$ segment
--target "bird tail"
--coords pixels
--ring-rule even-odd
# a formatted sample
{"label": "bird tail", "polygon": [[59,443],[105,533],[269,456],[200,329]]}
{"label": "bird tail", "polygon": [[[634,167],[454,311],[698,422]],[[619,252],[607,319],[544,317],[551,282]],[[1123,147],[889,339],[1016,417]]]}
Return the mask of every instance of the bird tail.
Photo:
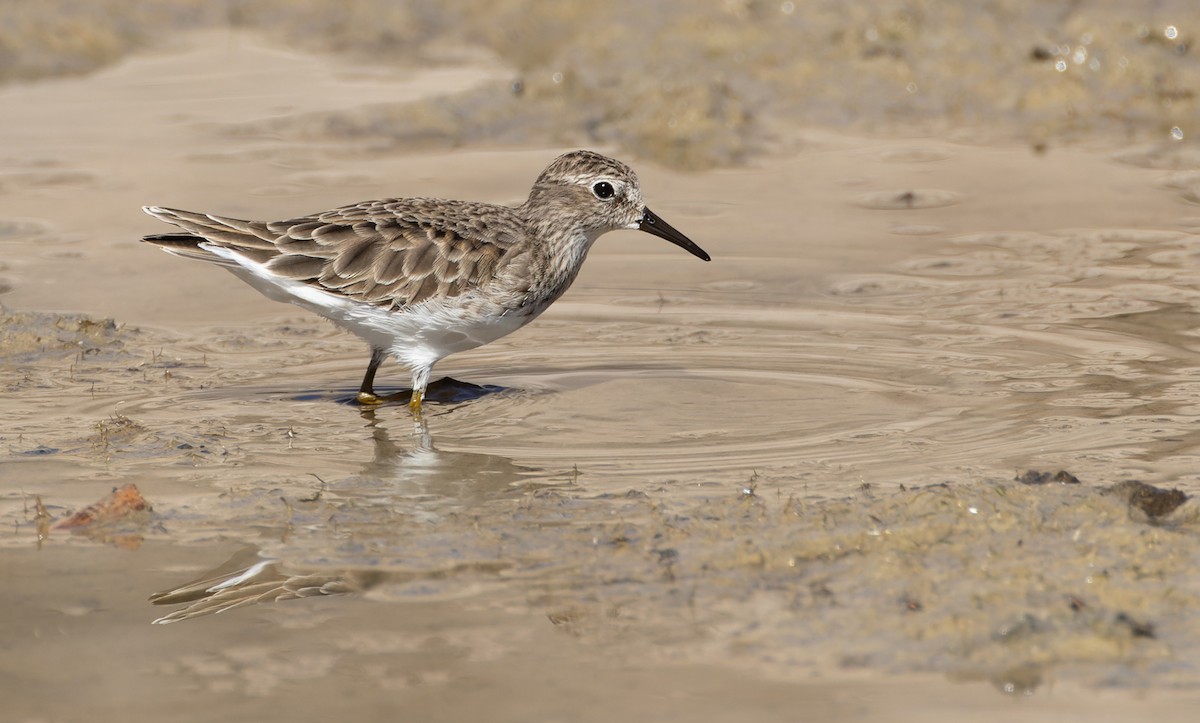
{"label": "bird tail", "polygon": [[198,236],[186,233],[167,233],[144,236],[141,241],[154,244],[173,255],[185,258],[191,258],[221,264],[229,264],[225,260],[203,247],[205,239]]}
{"label": "bird tail", "polygon": [[142,241],[154,244],[173,255],[202,260],[227,266],[239,265],[222,254],[214,253],[213,248],[225,247],[258,261],[263,261],[278,253],[273,243],[273,235],[261,224],[235,219],[155,206],[147,206],[142,209],[148,214],[183,229],[184,233],[176,232],[144,236]]}

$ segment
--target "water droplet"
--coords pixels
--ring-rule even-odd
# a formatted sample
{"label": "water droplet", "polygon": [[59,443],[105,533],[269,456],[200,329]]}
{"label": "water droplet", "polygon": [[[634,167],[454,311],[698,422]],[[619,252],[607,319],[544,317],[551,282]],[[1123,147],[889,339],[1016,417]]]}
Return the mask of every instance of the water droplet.
{"label": "water droplet", "polygon": [[1178,31],[1175,25],[1170,25],[1165,28],[1164,32],[1164,36],[1168,39],[1173,40],[1178,37]]}
{"label": "water droplet", "polygon": [[780,9],[783,14],[788,15],[792,14],[795,10],[795,6],[794,2],[789,1],[781,3]]}
{"label": "water droplet", "polygon": [[1065,60],[1059,59],[1055,64],[1055,69],[1060,72],[1065,72],[1068,66]]}
{"label": "water droplet", "polygon": [[1176,126],[1171,129],[1170,134],[1173,140],[1183,140],[1184,134],[1181,128]]}

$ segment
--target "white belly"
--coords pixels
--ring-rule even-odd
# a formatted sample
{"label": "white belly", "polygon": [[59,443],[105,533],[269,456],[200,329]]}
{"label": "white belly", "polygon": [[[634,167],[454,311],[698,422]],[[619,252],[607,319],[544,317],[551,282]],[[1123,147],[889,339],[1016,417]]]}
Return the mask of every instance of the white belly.
{"label": "white belly", "polygon": [[247,265],[227,268],[271,299],[295,304],[320,315],[363,338],[374,348],[381,348],[410,368],[427,368],[446,356],[480,346],[509,334],[534,319],[543,308],[506,311],[495,304],[481,300],[473,293],[448,299],[432,299],[401,311],[392,311],[383,307],[370,305],[317,288],[303,282],[284,279]]}

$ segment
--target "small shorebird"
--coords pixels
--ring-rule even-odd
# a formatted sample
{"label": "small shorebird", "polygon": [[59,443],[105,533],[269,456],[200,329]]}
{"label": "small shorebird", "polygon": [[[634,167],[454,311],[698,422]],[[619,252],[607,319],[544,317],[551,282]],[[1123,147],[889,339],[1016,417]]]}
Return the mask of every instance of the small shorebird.
{"label": "small shorebird", "polygon": [[380,403],[373,386],[376,370],[389,354],[412,372],[411,410],[419,416],[432,365],[446,356],[491,342],[527,324],[548,308],[572,284],[592,244],[601,234],[618,229],[639,229],[672,242],[707,262],[711,256],[644,206],[636,174],[624,163],[590,151],[574,151],[558,157],[538,176],[526,201],[516,208],[477,202],[419,198],[367,201],[308,216],[274,222],[249,221],[154,206],[143,207],[148,214],[179,227],[185,232],[150,235],[143,239],[175,255],[209,261],[227,269],[271,299],[292,303],[310,310],[359,335],[369,343],[372,354],[357,399],[364,405]]}

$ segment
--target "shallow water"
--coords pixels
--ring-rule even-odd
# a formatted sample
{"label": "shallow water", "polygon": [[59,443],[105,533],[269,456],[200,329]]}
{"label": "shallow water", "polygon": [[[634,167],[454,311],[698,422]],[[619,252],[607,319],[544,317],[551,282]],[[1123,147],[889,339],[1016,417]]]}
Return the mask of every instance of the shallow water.
{"label": "shallow water", "polygon": [[[1154,524],[1102,488],[1128,478],[1196,492],[1197,353],[1195,160],[1184,145],[1031,149],[801,132],[803,153],[739,169],[684,176],[634,161],[651,207],[715,256],[705,265],[644,234],[612,234],[599,243],[575,287],[539,321],[502,341],[443,361],[434,374],[498,388],[464,403],[431,405],[423,428],[400,403],[365,412],[349,403],[368,358],[362,343],[295,309],[266,301],[228,274],[160,254],[134,240],[159,228],[136,209],[144,202],[279,218],[372,196],[417,194],[514,201],[556,150],[466,150],[452,154],[390,155],[353,140],[301,144],[275,135],[229,135],[227,125],[302,115],[314,105],[359,103],[364,92],[421,95],[493,77],[494,69],[468,66],[426,74],[380,75],[222,35],[236,53],[202,35],[189,49],[140,57],[90,77],[0,89],[0,135],[19,140],[2,158],[0,286],[4,304],[0,449],[0,563],[19,582],[1,591],[2,684],[17,720],[64,717],[55,696],[68,683],[98,720],[133,710],[184,721],[215,692],[223,715],[263,717],[265,710],[326,710],[332,695],[355,697],[364,711],[417,711],[427,718],[610,718],[623,710],[610,691],[633,688],[629,709],[680,717],[792,716],[797,705],[848,719],[886,718],[897,701],[926,717],[1009,711],[986,686],[1033,695],[1029,714],[1118,719],[1132,711],[1182,717],[1196,686],[1196,515],[1191,503]],[[277,561],[278,587],[318,574],[344,595],[265,604],[207,617],[146,602],[246,549]],[[57,517],[134,481],[156,510],[151,524],[109,535],[36,534],[34,495]],[[1071,470],[1085,485],[1032,487],[1011,482],[1023,469]],[[400,390],[406,375],[390,364],[380,372],[385,390]],[[150,626],[175,610],[184,623]]]}

